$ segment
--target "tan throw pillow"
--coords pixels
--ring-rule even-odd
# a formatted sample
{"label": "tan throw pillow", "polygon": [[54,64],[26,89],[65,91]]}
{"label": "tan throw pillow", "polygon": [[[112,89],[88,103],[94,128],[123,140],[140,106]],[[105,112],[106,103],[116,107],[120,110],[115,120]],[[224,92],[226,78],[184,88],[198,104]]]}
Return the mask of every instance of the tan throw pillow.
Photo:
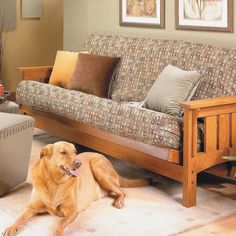
{"label": "tan throw pillow", "polygon": [[[52,73],[50,77],[49,84],[52,84],[61,87],[66,87],[67,84],[70,80],[73,73],[74,72],[78,56],[79,53],[77,52],[62,51],[58,51],[56,56],[54,64]],[[89,53],[85,51],[80,53]]]}
{"label": "tan throw pillow", "polygon": [[98,96],[108,98],[108,93],[110,81],[115,70],[119,62],[120,58],[116,57],[101,56],[88,54],[79,54],[75,70],[73,74],[71,79],[67,85],[67,88],[80,91]]}
{"label": "tan throw pillow", "polygon": [[168,64],[164,69],[158,77],[151,88],[146,97],[144,103],[143,107],[160,112],[166,113],[171,115],[180,116],[182,111],[179,105],[179,102],[189,100],[191,99],[190,95],[193,95],[192,91],[196,86],[201,76],[199,72],[195,71],[186,71]]}

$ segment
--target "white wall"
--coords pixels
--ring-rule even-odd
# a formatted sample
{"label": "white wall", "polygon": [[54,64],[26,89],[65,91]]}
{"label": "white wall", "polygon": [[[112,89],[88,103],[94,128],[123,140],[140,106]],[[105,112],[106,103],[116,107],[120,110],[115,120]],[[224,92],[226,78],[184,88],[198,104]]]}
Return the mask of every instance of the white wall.
{"label": "white wall", "polygon": [[64,0],[64,49],[77,50],[81,49],[84,41],[87,35],[92,32],[106,32],[144,36],[156,37],[156,38],[179,39],[187,40],[206,43],[221,45],[228,47],[236,47],[236,4],[234,4],[234,33],[222,33],[198,31],[185,31],[175,30],[175,7],[174,0],[166,0],[166,29],[153,29],[145,28],[123,27],[119,26],[119,0]]}
{"label": "white wall", "polygon": [[51,65],[53,64],[57,50],[61,50],[63,47],[63,0],[44,0],[43,18],[39,19],[23,19],[21,16],[21,0],[16,0],[17,20],[16,29],[13,30],[4,35],[5,42],[6,42],[4,50],[3,63],[3,70],[2,79],[7,89],[14,91],[21,78],[20,73],[16,71],[16,68],[20,66],[28,66]]}

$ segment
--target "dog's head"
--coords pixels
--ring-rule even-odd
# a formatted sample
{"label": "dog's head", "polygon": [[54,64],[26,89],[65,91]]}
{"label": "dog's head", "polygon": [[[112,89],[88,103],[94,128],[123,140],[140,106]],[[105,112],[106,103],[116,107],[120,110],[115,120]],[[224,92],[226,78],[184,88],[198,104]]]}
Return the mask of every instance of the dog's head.
{"label": "dog's head", "polygon": [[49,168],[53,171],[54,171],[56,167],[56,171],[60,171],[67,175],[71,177],[76,177],[77,175],[77,169],[79,168],[80,164],[76,158],[77,152],[74,145],[70,143],[61,141],[53,144],[49,144],[42,148],[40,155],[41,160],[43,158],[47,159],[47,163]]}

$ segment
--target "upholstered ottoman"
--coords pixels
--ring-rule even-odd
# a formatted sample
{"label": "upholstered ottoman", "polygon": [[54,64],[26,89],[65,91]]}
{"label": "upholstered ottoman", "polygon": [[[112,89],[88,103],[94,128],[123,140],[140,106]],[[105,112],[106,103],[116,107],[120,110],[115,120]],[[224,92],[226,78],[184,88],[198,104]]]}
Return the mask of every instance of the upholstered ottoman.
{"label": "upholstered ottoman", "polygon": [[0,104],[0,112],[11,113],[15,113],[15,114],[19,113],[19,105],[18,105],[15,103],[11,101],[6,101]]}
{"label": "upholstered ottoman", "polygon": [[12,188],[26,180],[28,170],[30,154],[31,154],[31,149],[33,133],[34,125],[34,119],[28,116],[14,114],[2,113],[0,111],[0,196]]}

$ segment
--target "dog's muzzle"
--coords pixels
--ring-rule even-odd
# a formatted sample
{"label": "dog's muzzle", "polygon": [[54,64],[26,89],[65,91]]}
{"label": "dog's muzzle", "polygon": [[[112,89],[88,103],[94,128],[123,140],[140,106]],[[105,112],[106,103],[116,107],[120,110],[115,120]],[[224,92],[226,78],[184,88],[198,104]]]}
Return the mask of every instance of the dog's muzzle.
{"label": "dog's muzzle", "polygon": [[76,170],[78,170],[82,163],[80,162],[74,162],[73,165],[73,169],[69,169],[69,168],[63,165],[60,166],[61,170],[62,170],[68,175],[71,177],[77,177],[78,175],[78,171]]}

